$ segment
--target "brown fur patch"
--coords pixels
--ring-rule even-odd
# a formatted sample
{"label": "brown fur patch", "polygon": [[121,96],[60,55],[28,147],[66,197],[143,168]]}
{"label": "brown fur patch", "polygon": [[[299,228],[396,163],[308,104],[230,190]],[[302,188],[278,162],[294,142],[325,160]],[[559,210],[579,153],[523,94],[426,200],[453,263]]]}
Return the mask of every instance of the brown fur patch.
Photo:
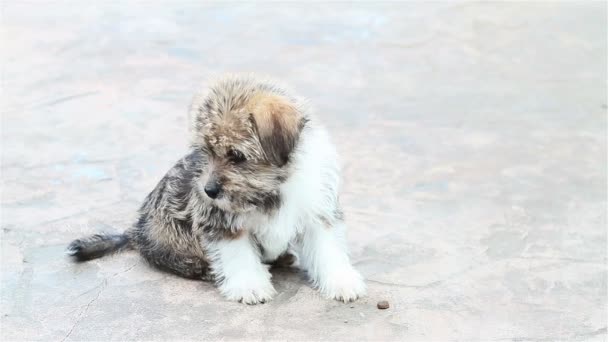
{"label": "brown fur patch", "polygon": [[244,229],[240,229],[236,231],[233,231],[229,229],[225,229],[224,233],[223,235],[225,239],[232,240],[236,240],[242,237],[246,234],[246,230]]}
{"label": "brown fur patch", "polygon": [[295,255],[294,255],[289,252],[284,252],[286,253],[281,254],[272,264],[273,267],[282,268],[287,268],[293,265],[297,259]]}
{"label": "brown fur patch", "polygon": [[289,161],[289,155],[295,146],[301,129],[300,120],[300,116],[296,108],[285,98],[275,95],[261,93],[252,97],[245,107],[248,112],[251,113],[258,135],[260,142],[268,160],[281,167]]}

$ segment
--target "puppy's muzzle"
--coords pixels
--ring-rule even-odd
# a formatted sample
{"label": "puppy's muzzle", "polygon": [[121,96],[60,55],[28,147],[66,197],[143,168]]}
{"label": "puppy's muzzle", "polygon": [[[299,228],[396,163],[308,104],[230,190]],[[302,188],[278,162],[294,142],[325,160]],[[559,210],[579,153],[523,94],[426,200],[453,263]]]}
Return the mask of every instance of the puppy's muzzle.
{"label": "puppy's muzzle", "polygon": [[208,197],[212,199],[216,199],[219,195],[221,191],[221,186],[216,180],[212,179],[207,182],[204,188],[204,190]]}

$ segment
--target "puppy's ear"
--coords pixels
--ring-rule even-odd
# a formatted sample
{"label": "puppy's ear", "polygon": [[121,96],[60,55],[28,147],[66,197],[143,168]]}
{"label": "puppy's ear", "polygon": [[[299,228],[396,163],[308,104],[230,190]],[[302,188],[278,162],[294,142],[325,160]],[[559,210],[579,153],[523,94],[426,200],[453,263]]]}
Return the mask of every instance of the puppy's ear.
{"label": "puppy's ear", "polygon": [[300,133],[303,128],[306,121],[299,112],[287,99],[274,95],[256,95],[250,102],[248,107],[249,113],[249,119],[252,123],[256,131],[262,148],[266,156],[270,162],[280,167],[285,165],[289,160],[290,155],[297,143]]}

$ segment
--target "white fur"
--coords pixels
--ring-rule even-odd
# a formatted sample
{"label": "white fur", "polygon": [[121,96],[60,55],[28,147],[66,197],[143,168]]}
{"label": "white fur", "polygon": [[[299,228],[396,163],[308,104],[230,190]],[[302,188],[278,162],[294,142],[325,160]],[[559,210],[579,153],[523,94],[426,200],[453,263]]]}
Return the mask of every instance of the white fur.
{"label": "white fur", "polygon": [[270,280],[271,276],[267,266],[261,263],[260,258],[254,245],[247,234],[244,234],[237,239],[231,240],[222,240],[213,244],[209,249],[211,253],[212,267],[212,271],[219,280],[219,290],[227,299],[242,302],[248,304],[253,304],[262,303],[270,300],[276,292]]}
{"label": "white fur", "polygon": [[[212,271],[220,281],[219,290],[228,299],[253,304],[268,301],[276,293],[271,283],[271,274],[263,263],[272,261],[288,250],[297,252],[300,265],[308,274],[313,284],[324,296],[346,302],[354,300],[366,293],[366,287],[362,277],[352,266],[349,259],[345,238],[345,226],[341,220],[336,218],[338,207],[338,193],[340,177],[336,151],[326,131],[322,127],[315,125],[312,117],[301,135],[297,146],[293,154],[293,170],[287,181],[281,186],[281,205],[277,212],[270,217],[254,211],[242,215],[244,229],[248,232],[236,240],[228,240],[212,243],[209,249],[210,253]],[[252,237],[262,246],[264,255],[260,255]]]}
{"label": "white fur", "polygon": [[366,287],[362,277],[353,267],[350,262],[345,240],[345,225],[338,220],[324,220],[320,218],[333,218],[337,209],[337,200],[340,176],[336,152],[325,129],[314,125],[312,119],[302,134],[297,148],[294,152],[294,172],[282,187],[282,204],[278,212],[271,218],[252,218],[251,222],[259,222],[251,229],[264,250],[263,261],[271,261],[291,247],[297,251],[302,268],[307,271],[312,282],[325,296],[346,302],[354,300],[365,294]]}
{"label": "white fur", "polygon": [[349,259],[344,236],[345,227],[343,223],[338,223],[330,227],[320,229],[318,225],[309,228],[305,231],[299,251],[302,261],[302,267],[307,270],[310,277],[313,283],[321,292],[325,296],[346,302],[352,301],[365,294],[366,287],[362,277],[352,266]]}

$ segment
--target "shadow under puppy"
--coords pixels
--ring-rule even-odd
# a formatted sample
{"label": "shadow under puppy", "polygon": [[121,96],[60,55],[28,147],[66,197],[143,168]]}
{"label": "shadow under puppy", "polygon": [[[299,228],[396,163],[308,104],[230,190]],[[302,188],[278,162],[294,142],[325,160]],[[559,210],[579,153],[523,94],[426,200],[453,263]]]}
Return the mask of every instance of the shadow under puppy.
{"label": "shadow under puppy", "polygon": [[231,76],[218,80],[210,89],[195,97],[190,111],[192,140],[190,151],[166,175],[146,198],[139,211],[139,218],[135,225],[121,235],[99,234],[73,241],[67,251],[79,262],[127,249],[136,249],[149,262],[159,268],[181,276],[215,281],[221,293],[228,299],[253,304],[270,300],[275,293],[267,263],[271,263],[290,252],[297,254],[301,269],[306,270],[312,282],[325,296],[347,302],[365,294],[365,284],[360,274],[351,266],[345,241],[345,226],[338,200],[339,170],[336,151],[325,129],[316,122],[302,101],[271,82],[250,77]]}

